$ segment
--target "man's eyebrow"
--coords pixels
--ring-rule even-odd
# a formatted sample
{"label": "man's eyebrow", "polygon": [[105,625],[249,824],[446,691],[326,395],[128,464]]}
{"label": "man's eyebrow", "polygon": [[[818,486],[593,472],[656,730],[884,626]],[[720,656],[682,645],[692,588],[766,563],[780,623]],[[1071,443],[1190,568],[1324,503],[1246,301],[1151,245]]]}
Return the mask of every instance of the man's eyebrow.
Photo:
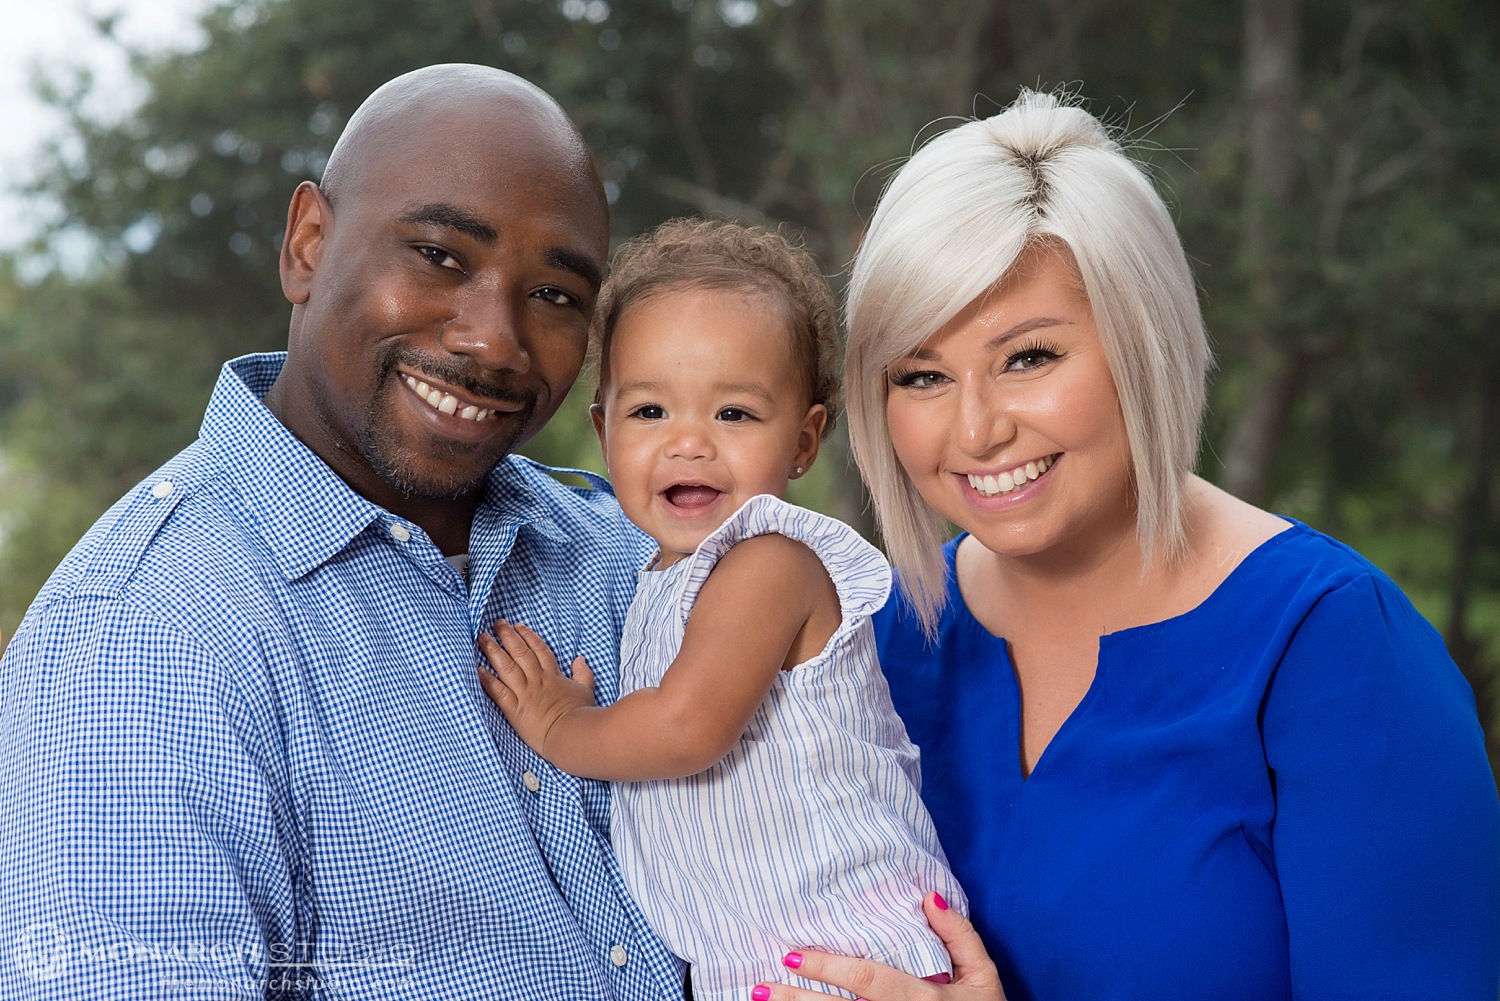
{"label": "man's eyebrow", "polygon": [[603,279],[603,269],[599,262],[591,257],[560,247],[553,247],[548,250],[546,257],[548,266],[573,272],[588,282],[591,288],[597,291],[601,287]]}
{"label": "man's eyebrow", "polygon": [[494,228],[475,215],[448,203],[429,203],[407,212],[400,217],[401,222],[417,225],[433,225],[454,230],[488,245],[494,245],[500,236]]}

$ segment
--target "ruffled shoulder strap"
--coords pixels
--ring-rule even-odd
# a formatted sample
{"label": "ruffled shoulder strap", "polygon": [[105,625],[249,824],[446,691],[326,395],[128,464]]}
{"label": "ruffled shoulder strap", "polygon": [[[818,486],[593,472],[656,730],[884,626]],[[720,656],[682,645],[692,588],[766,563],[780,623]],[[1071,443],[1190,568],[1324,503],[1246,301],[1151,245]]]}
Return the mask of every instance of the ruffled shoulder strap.
{"label": "ruffled shoulder strap", "polygon": [[749,500],[696,548],[685,562],[689,564],[683,578],[677,604],[681,621],[685,623],[705,580],[722,555],[739,542],[761,534],[780,534],[807,545],[822,561],[837,590],[843,621],[838,633],[851,629],[885,604],[891,589],[891,570],[883,555],[849,526],[837,520],[767,495],[756,495]]}

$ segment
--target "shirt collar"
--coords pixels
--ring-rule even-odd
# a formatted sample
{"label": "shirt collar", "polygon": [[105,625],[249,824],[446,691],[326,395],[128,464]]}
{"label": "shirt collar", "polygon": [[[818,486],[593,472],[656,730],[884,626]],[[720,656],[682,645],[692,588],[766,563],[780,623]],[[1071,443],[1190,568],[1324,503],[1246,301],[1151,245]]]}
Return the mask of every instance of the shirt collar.
{"label": "shirt collar", "polygon": [[[284,351],[243,356],[223,365],[201,428],[201,438],[217,459],[223,475],[243,502],[246,519],[261,537],[287,580],[303,577],[338,553],[372,524],[413,526],[352,490],[329,466],[289,431],[262,403],[286,360]],[[531,462],[508,456],[490,476],[475,525],[511,529],[501,533],[513,539],[515,529],[528,524],[550,537],[565,536],[553,523],[530,480],[546,474]]]}

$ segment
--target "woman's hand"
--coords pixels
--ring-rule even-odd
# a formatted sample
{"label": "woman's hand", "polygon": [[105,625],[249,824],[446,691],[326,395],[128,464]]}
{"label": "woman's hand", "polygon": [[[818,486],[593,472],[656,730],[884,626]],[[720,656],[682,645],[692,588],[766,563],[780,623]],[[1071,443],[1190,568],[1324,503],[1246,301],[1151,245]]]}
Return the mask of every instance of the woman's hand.
{"label": "woman's hand", "polygon": [[[1005,1001],[997,971],[970,921],[948,906],[937,893],[929,893],[922,904],[930,926],[946,946],[954,965],[954,978],[951,984],[935,984],[871,961],[808,951],[788,955],[801,958],[789,964],[802,976],[850,991],[866,1001]],[[751,1001],[825,1001],[830,995],[779,984],[761,984],[752,991]]]}

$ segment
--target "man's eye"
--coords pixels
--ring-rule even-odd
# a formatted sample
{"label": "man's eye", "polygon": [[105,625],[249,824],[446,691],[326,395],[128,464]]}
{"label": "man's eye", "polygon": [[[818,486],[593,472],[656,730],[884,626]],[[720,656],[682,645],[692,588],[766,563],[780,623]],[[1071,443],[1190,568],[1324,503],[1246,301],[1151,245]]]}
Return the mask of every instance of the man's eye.
{"label": "man's eye", "polygon": [[418,252],[431,263],[440,267],[459,271],[463,270],[462,264],[450,253],[438,247],[424,245],[417,247]]}
{"label": "man's eye", "polygon": [[551,286],[546,286],[537,290],[536,295],[546,301],[555,305],[564,306],[570,306],[577,305],[578,300],[571,294],[559,288]]}

